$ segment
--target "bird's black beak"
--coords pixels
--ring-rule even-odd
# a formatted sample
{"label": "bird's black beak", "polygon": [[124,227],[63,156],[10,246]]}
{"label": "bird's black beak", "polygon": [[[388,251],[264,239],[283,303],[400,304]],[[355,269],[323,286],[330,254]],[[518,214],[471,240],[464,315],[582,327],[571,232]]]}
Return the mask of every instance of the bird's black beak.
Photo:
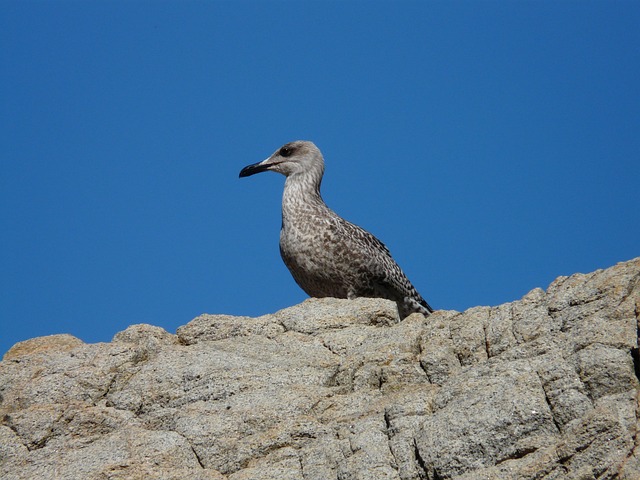
{"label": "bird's black beak", "polygon": [[264,162],[258,162],[258,163],[246,166],[240,171],[239,178],[250,176],[267,170],[270,166],[270,164],[264,164]]}

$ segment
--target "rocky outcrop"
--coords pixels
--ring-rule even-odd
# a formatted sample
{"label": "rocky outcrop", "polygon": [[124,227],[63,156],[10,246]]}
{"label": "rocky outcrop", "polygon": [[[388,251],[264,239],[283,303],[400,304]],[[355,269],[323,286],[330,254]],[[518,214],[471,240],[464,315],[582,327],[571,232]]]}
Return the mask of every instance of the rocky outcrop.
{"label": "rocky outcrop", "polygon": [[226,479],[230,480],[431,479],[640,479],[638,318],[640,310],[640,258],[601,271],[558,278],[546,291],[537,288],[518,301],[496,307],[476,307],[465,312],[439,311],[427,319],[416,313],[399,322],[394,303],[384,300],[310,299],[301,304],[260,318],[202,315],[179,329],[175,335],[150,325],[135,325],[116,335],[111,343],[86,344],[68,334],[38,338],[14,345],[0,364],[0,477],[4,479]]}

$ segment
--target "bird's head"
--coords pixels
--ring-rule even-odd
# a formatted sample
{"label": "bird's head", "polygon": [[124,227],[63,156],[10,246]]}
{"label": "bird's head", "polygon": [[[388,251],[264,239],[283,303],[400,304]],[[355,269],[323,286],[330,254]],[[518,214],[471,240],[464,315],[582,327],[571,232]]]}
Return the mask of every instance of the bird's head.
{"label": "bird's head", "polygon": [[310,173],[317,174],[321,177],[324,170],[324,163],[322,155],[319,149],[311,141],[296,141],[285,144],[281,147],[265,160],[245,167],[240,172],[239,177],[245,177],[265,171],[274,171],[282,174],[288,177],[293,175]]}

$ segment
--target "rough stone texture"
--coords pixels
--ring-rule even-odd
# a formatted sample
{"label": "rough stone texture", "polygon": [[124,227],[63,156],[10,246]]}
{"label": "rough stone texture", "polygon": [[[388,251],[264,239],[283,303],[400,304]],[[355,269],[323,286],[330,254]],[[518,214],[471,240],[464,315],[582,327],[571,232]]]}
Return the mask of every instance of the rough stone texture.
{"label": "rough stone texture", "polygon": [[486,479],[639,479],[640,475],[638,320],[640,316],[640,258],[597,272],[558,278],[546,291],[537,288],[518,301],[496,307],[477,307],[464,312],[438,311],[427,319],[416,313],[399,322],[395,304],[386,300],[310,299],[299,305],[259,318],[201,315],[173,335],[155,326],[134,325],[103,344],[86,344],[68,334],[37,338],[15,345],[0,364],[0,477],[4,479],[200,479],[205,480]]}

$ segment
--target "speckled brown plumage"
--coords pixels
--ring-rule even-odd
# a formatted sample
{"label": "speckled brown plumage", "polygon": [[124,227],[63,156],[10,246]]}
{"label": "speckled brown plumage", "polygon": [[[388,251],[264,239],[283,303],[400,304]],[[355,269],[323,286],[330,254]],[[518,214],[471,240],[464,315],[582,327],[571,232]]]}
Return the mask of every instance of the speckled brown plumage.
{"label": "speckled brown plumage", "polygon": [[280,235],[280,250],[282,258],[297,283],[309,296],[316,297],[355,298],[362,297],[385,298],[396,301],[401,319],[416,311],[428,316],[433,310],[412,285],[392,257],[386,246],[370,233],[340,217],[326,206],[320,195],[320,186],[324,171],[324,162],[321,152],[311,141],[297,141],[286,144],[264,161],[245,167],[240,173],[240,178],[268,170],[278,172],[286,176],[282,205],[282,227]]}

